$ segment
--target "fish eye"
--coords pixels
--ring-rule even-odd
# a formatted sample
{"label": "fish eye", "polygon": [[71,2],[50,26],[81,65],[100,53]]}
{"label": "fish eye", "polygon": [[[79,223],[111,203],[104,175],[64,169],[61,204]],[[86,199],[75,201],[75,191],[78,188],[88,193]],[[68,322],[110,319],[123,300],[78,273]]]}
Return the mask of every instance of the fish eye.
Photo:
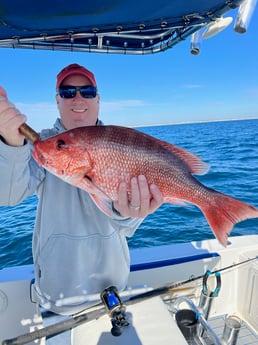
{"label": "fish eye", "polygon": [[56,145],[57,149],[61,149],[66,147],[66,144],[64,140],[60,139],[56,142]]}

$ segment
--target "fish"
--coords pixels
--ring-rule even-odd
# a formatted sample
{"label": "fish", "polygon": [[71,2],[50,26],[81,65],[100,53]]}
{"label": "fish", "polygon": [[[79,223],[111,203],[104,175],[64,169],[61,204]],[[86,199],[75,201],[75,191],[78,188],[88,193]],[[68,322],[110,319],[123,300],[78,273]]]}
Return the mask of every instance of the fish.
{"label": "fish", "polygon": [[226,247],[229,234],[235,224],[246,219],[258,217],[258,209],[251,205],[215,190],[202,184],[194,175],[202,175],[208,171],[209,165],[196,155],[187,150],[134,129],[120,126],[108,125],[104,126],[91,126],[75,128],[49,138],[35,141],[33,155],[38,164],[64,181],[88,192],[99,208],[110,217],[112,212],[107,205],[107,201],[116,201],[118,197],[118,190],[119,184],[124,181],[127,185],[128,195],[130,195],[130,178],[141,175],[145,176],[149,185],[156,184],[162,193],[164,202],[181,205],[193,204],[201,210],[216,237],[221,244]]}

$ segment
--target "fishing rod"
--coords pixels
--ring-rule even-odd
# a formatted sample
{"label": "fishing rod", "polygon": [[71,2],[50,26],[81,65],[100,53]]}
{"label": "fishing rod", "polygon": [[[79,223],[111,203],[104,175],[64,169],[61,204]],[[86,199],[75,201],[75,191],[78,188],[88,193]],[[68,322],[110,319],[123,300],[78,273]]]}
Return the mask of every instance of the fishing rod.
{"label": "fishing rod", "polygon": [[[192,282],[203,279],[204,275],[204,274],[201,275],[196,277],[192,277],[186,280],[177,282],[167,286],[160,287],[150,291],[145,292],[135,296],[130,297],[128,301],[125,302],[131,301],[148,298],[148,297],[152,297],[168,293],[172,290]],[[251,258],[245,260],[238,263],[235,263],[217,270],[211,271],[210,274],[214,274],[225,271],[226,270],[232,269],[236,267],[244,264],[249,263],[258,259],[258,256]]]}
{"label": "fishing rod", "polygon": [[[84,323],[96,320],[103,316],[107,313],[107,307],[103,307],[97,310],[85,312],[79,315],[75,315],[68,319],[32,332],[21,335],[11,339],[7,339],[2,341],[1,345],[20,345],[27,344],[34,341],[45,337],[50,338],[64,332],[76,327]],[[172,290],[197,280],[203,279],[204,274],[199,276],[190,278],[186,280],[177,282],[170,285],[163,286],[146,292],[135,295],[124,300],[127,306],[133,305],[147,299],[162,295],[167,293],[171,293]],[[235,263],[217,270],[210,272],[210,274],[214,274],[238,267],[238,266],[249,263],[258,259],[258,256],[247,259],[238,263]],[[98,306],[102,304],[97,304]]]}

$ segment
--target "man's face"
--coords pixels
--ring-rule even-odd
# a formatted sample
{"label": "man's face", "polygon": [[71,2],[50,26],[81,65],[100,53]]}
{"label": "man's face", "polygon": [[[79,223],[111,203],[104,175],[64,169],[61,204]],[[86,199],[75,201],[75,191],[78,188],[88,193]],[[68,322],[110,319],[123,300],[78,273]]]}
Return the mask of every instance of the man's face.
{"label": "man's face", "polygon": [[[81,96],[78,90],[74,98],[65,99],[60,97],[60,95],[56,95],[57,104],[60,114],[61,119],[64,126],[67,130],[79,127],[95,125],[98,117],[99,109],[99,102],[100,98],[98,94],[93,98],[84,98]],[[64,79],[61,86],[85,86],[92,85],[89,79],[83,76],[79,75],[71,75]]]}

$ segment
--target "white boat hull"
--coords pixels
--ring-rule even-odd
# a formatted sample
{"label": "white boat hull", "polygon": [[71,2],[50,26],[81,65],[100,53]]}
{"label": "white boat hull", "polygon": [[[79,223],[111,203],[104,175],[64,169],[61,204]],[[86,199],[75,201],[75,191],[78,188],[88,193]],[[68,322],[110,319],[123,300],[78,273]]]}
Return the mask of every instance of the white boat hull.
{"label": "white boat hull", "polygon": [[[166,285],[171,285],[176,282],[188,280],[202,275],[208,270],[212,271],[221,269],[222,286],[218,297],[214,298],[209,317],[210,321],[232,314],[237,315],[243,322],[250,334],[250,342],[241,342],[241,336],[237,344],[258,344],[258,235],[230,237],[230,243],[227,248],[222,247],[216,240],[211,240],[149,248],[136,249],[131,251],[131,273],[129,278],[128,289],[131,294],[137,286],[137,293],[149,287],[155,288]],[[112,336],[110,332],[111,325],[108,315],[74,328],[72,334],[74,345],[103,345],[128,344],[132,345],[173,344],[179,345],[187,344],[175,321],[174,316],[160,297],[154,297],[127,307],[130,323],[121,336],[117,337]],[[33,265],[2,269],[0,273],[0,342],[43,327],[42,319],[38,312],[38,306],[31,301],[30,290],[30,285],[33,278]],[[171,291],[171,301],[181,296],[188,295],[197,306],[198,304],[202,288],[202,279],[196,279],[191,282]],[[251,259],[255,260],[236,266],[231,269],[223,270],[223,268]],[[45,340],[41,339],[37,344],[45,344]],[[181,304],[180,308],[187,307]]]}

